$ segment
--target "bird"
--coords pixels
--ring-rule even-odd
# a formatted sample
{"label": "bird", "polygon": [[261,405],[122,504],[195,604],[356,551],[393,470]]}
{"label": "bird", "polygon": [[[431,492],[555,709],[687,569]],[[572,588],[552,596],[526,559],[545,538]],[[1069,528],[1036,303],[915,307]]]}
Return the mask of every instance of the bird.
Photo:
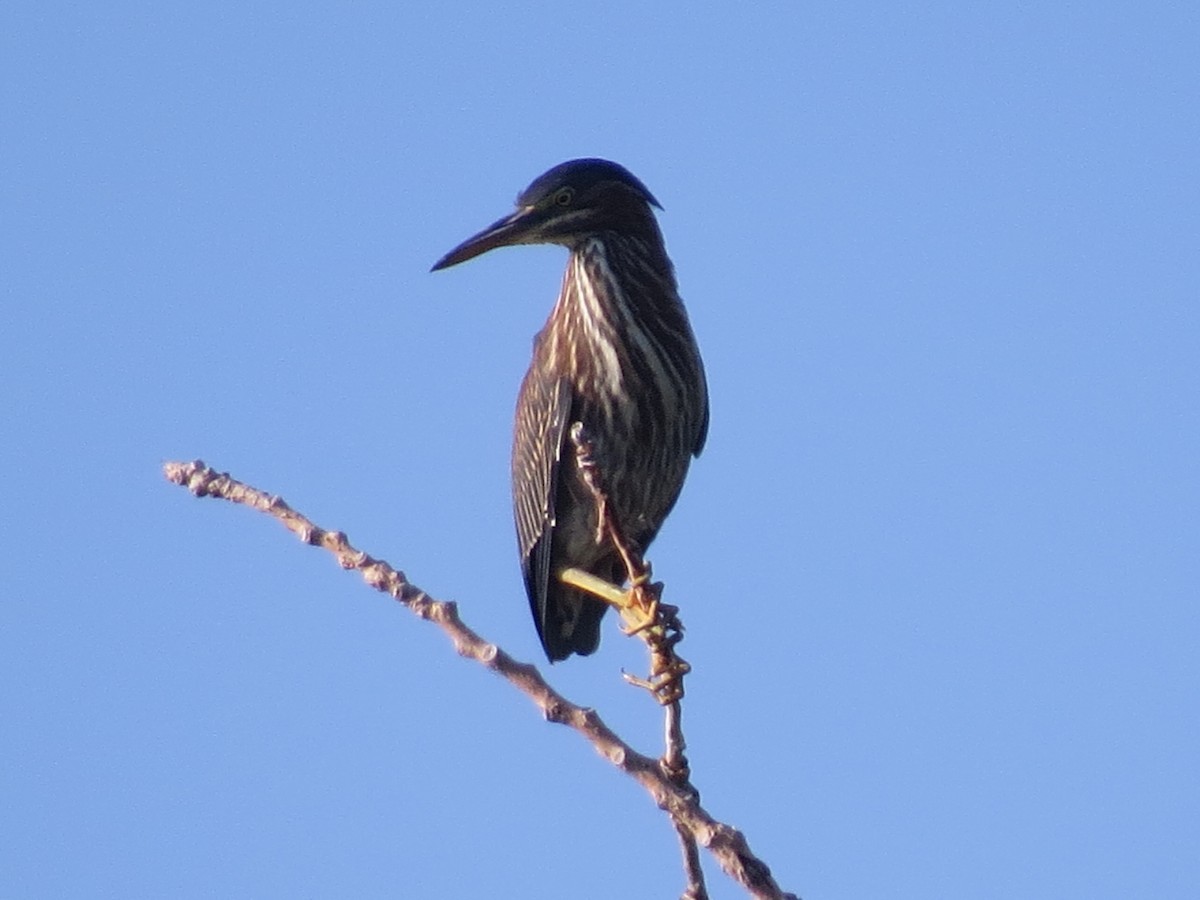
{"label": "bird", "polygon": [[601,620],[609,604],[568,576],[581,572],[619,588],[629,575],[617,547],[600,527],[596,498],[586,483],[577,443],[582,437],[603,488],[607,513],[628,547],[641,558],[678,499],[691,462],[704,449],[709,425],[708,389],[703,363],[654,211],[662,207],[644,184],[623,166],[604,159],[586,158],[563,162],[536,178],[516,199],[516,210],[456,246],[435,263],[431,271],[446,269],[500,247],[524,244],[564,245],[569,255],[557,301],[534,342],[532,360],[520,387],[516,407],[511,461],[513,508],[523,578],[539,640],[550,662],[592,654],[599,645]]}

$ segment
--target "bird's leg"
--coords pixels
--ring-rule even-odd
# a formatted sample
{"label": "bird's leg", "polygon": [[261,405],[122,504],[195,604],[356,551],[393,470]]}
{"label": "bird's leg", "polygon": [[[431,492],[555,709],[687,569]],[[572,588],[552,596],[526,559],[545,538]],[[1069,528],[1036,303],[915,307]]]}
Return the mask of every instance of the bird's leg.
{"label": "bird's leg", "polygon": [[[594,458],[594,447],[585,434],[582,423],[574,422],[570,429],[570,437],[575,447],[576,460],[581,478],[592,495],[595,504],[597,525],[596,542],[600,545],[607,538],[615,548],[626,570],[630,586],[629,592],[622,592],[619,601],[606,588],[598,585],[602,580],[589,575],[590,588],[577,583],[572,585],[589,591],[617,608],[628,625],[626,634],[637,634],[652,628],[657,620],[657,595],[644,590],[650,579],[650,568],[642,559],[631,551],[619,531],[610,511],[607,495],[603,488],[600,469]],[[564,579],[565,572],[559,576]]]}
{"label": "bird's leg", "polygon": [[608,581],[576,567],[569,567],[558,572],[558,578],[561,582],[591,595],[605,602],[619,610],[625,609],[627,602],[627,592]]}
{"label": "bird's leg", "polygon": [[639,587],[647,583],[650,577],[650,567],[641,557],[630,550],[610,513],[607,495],[602,484],[602,474],[594,456],[594,447],[586,435],[581,422],[574,422],[569,430],[570,438],[575,448],[576,461],[581,478],[592,495],[596,510],[597,524],[596,540],[599,545],[608,537],[624,563],[632,587]]}
{"label": "bird's leg", "polygon": [[601,543],[607,538],[616,550],[625,568],[630,586],[627,592],[591,574],[576,568],[566,569],[557,576],[565,583],[585,591],[617,608],[624,623],[623,631],[629,635],[640,635],[651,651],[651,671],[649,680],[626,675],[627,680],[650,691],[664,707],[676,703],[683,695],[682,679],[690,670],[690,665],[675,652],[674,647],[682,638],[683,627],[678,618],[678,609],[661,603],[662,583],[651,583],[651,566],[625,539],[611,513],[606,493],[603,489],[600,469],[594,458],[594,449],[580,422],[574,422],[570,429],[570,438],[575,447],[576,459],[581,478],[593,496],[597,515],[597,542]]}
{"label": "bird's leg", "polygon": [[594,449],[590,441],[585,437],[582,423],[577,421],[573,423],[570,429],[570,437],[575,447],[576,461],[581,477],[591,493],[596,504],[597,522],[595,539],[597,544],[602,544],[608,531],[609,519],[607,496],[600,488],[599,483],[600,478],[599,467],[594,458]]}
{"label": "bird's leg", "polygon": [[[621,615],[627,626],[622,629],[628,635],[636,635],[656,625],[655,617],[658,607],[657,599],[652,599],[648,604],[632,596],[639,588],[623,589],[604,579],[577,567],[568,567],[558,572],[557,576],[559,581],[591,595],[615,608]],[[654,585],[650,588],[661,589],[661,585]]]}

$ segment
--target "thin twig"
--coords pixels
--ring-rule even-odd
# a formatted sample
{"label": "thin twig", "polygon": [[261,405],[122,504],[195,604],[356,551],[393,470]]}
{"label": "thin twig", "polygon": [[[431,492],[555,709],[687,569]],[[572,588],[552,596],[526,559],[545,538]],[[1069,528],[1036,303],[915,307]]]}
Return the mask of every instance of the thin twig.
{"label": "thin twig", "polygon": [[[699,794],[690,781],[690,768],[684,752],[686,748],[681,722],[682,712],[681,701],[677,699],[665,708],[665,752],[659,763],[664,775],[679,789],[688,792],[693,799],[698,802]],[[695,836],[682,821],[672,816],[672,822],[681,845],[685,873],[688,883],[682,900],[707,900],[707,892]]]}
{"label": "thin twig", "polygon": [[708,900],[708,895],[696,840],[688,828],[678,820],[672,819],[672,823],[679,839],[683,858],[684,871],[688,882],[681,900]]}
{"label": "thin twig", "polygon": [[531,699],[548,721],[567,725],[582,735],[597,752],[644,787],[656,804],[714,855],[722,869],[757,898],[768,900],[797,900],[795,895],[781,891],[765,863],[752,853],[742,832],[713,818],[700,806],[695,794],[684,791],[662,772],[659,762],[634,750],[608,727],[595,711],[572,703],[548,685],[534,665],[518,662],[496,645],[485,640],[461,621],[455,603],[435,600],[389,564],[354,548],[342,532],[324,530],[280,499],[237,481],[225,473],[218,473],[197,460],[190,463],[168,462],[162,468],[167,479],[200,497],[209,496],[245,505],[275,517],[303,542],[332,552],[343,569],[358,569],[369,585],[395,599],[421,618],[436,624],[450,637],[458,654],[474,660],[500,675]]}
{"label": "thin twig", "polygon": [[666,774],[682,786],[694,790],[688,782],[690,775],[689,764],[685,755],[686,743],[682,728],[682,710],[680,701],[676,701],[666,707],[664,730],[665,751],[661,761]]}

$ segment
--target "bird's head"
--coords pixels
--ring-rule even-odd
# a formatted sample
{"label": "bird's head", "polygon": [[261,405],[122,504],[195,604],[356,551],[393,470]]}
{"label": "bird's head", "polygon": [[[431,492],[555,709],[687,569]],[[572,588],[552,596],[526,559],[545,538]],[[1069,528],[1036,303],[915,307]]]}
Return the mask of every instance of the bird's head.
{"label": "bird's head", "polygon": [[431,270],[444,269],[475,257],[497,247],[519,244],[553,243],[573,246],[589,236],[606,231],[628,234],[658,233],[651,207],[662,207],[641,181],[619,164],[600,159],[589,158],[569,161],[556,166],[534,180],[517,198],[515,211],[460,244],[435,263]]}

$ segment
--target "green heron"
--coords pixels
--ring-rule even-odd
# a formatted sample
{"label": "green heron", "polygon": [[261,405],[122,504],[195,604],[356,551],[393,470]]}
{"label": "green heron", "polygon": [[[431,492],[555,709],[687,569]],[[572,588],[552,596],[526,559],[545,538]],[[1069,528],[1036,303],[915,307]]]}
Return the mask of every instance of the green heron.
{"label": "green heron", "polygon": [[677,500],[693,455],[702,452],[709,420],[707,388],[701,359],[652,207],[662,208],[644,184],[620,165],[600,159],[579,159],[560,164],[534,180],[516,199],[516,210],[462,243],[437,262],[432,270],[447,268],[504,245],[553,243],[565,246],[570,254],[559,297],[534,345],[533,359],[521,386],[516,409],[512,458],[513,507],[524,580],[539,638],[550,661],[592,653],[599,643],[599,625],[608,603],[577,585],[586,580],[622,585],[628,573],[619,552],[599,527],[597,506],[571,442],[583,440],[603,486],[608,515],[630,549],[641,557]]}

